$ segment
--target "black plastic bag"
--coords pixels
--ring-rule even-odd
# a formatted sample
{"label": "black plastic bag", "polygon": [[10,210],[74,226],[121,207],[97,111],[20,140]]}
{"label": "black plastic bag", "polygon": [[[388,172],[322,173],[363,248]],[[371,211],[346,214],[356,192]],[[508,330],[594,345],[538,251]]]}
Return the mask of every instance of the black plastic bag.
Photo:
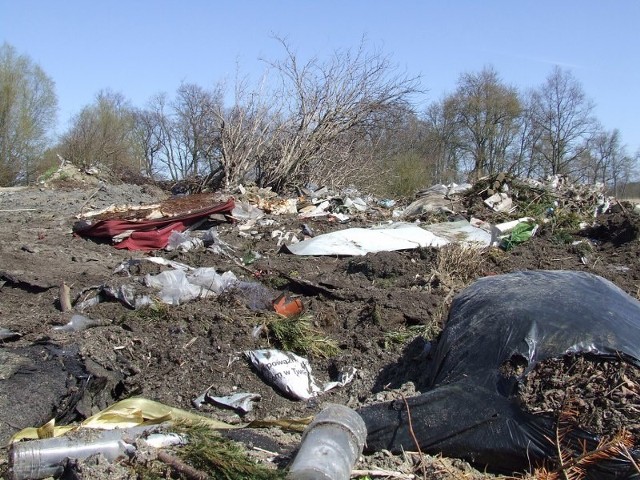
{"label": "black plastic bag", "polygon": [[[640,369],[640,303],[609,281],[590,273],[567,271],[526,271],[479,279],[454,299],[446,326],[431,362],[424,367],[430,381],[430,389],[421,395],[404,400],[373,405],[359,409],[368,429],[366,451],[385,449],[395,452],[417,449],[407,421],[407,405],[410,413],[413,433],[423,451],[464,459],[493,471],[510,473],[529,469],[557,456],[554,442],[556,421],[551,418],[524,412],[513,399],[515,381],[501,373],[501,365],[513,358],[524,359],[526,366],[522,378],[526,376],[538,362],[572,353],[584,353],[622,359]],[[588,470],[586,479],[640,478],[631,462],[618,458],[595,462]],[[598,437],[576,427],[565,440],[576,446],[583,442],[589,448],[596,448]],[[640,458],[640,452],[633,451],[634,458]]]}

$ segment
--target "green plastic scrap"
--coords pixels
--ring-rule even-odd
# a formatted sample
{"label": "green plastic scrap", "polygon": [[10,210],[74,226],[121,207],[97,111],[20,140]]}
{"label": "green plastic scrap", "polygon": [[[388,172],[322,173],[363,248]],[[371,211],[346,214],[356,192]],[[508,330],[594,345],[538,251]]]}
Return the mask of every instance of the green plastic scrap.
{"label": "green plastic scrap", "polygon": [[531,238],[535,232],[537,225],[532,223],[522,222],[515,227],[509,235],[502,240],[501,245],[504,249],[508,251],[512,249],[517,245],[521,244],[525,242]]}

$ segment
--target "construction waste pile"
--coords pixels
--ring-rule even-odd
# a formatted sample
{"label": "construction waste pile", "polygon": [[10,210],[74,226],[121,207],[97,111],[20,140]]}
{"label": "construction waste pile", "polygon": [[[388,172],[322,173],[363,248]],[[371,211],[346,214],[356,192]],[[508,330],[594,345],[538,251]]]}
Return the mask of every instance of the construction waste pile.
{"label": "construction waste pile", "polygon": [[[300,188],[298,196],[284,198],[267,189],[244,185],[231,192],[172,195],[154,187],[120,186],[74,178],[73,188],[0,189],[4,262],[0,270],[0,438],[8,446],[0,470],[8,479],[62,478],[285,478],[443,478],[482,478],[486,472],[533,478],[640,478],[640,304],[637,299],[640,215],[634,205],[607,196],[601,186],[575,185],[559,175],[543,183],[499,174],[468,184],[435,185],[418,193],[411,202],[379,198],[352,189]],[[323,464],[321,448],[334,448],[336,461]]]}

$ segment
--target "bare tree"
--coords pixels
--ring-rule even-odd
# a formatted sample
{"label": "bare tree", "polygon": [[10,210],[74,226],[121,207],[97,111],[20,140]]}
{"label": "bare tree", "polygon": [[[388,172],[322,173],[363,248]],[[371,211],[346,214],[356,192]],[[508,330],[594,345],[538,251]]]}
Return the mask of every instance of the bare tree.
{"label": "bare tree", "polygon": [[170,102],[165,94],[158,94],[151,99],[145,109],[136,113],[136,134],[144,155],[143,162],[146,170],[160,176],[168,177],[175,181],[199,176],[204,177],[220,170],[220,135],[216,120],[216,114],[222,107],[221,93],[217,91],[208,91],[195,84],[183,84],[177,90],[175,99]]}
{"label": "bare tree", "polygon": [[453,103],[459,130],[459,146],[471,159],[471,176],[477,176],[507,169],[507,153],[518,131],[521,108],[519,98],[515,88],[504,85],[493,67],[487,67],[477,74],[467,73],[461,75],[457,90],[448,100]]}
{"label": "bare tree", "polygon": [[162,124],[157,112],[150,110],[137,109],[134,114],[135,119],[134,126],[134,133],[136,140],[140,147],[141,154],[139,160],[139,167],[140,171],[149,178],[153,179],[161,173],[159,157],[163,149],[162,137],[160,130]]}
{"label": "bare tree", "polygon": [[605,185],[611,180],[612,168],[615,163],[617,158],[624,156],[620,142],[619,130],[607,131],[601,130],[594,134],[588,143],[588,147],[579,158],[580,167],[576,173],[576,177],[588,183],[594,183],[599,182]]}
{"label": "bare tree", "polygon": [[585,151],[588,147],[588,141],[594,133],[597,123],[592,115],[594,104],[587,98],[581,86],[571,73],[556,66],[545,83],[533,93],[532,115],[534,126],[538,133],[538,140],[535,146],[535,151],[541,158],[545,165],[547,173],[554,174],[571,174],[576,166],[576,161]]}
{"label": "bare tree", "polygon": [[432,179],[434,183],[450,182],[458,179],[460,158],[459,157],[459,133],[455,115],[455,103],[450,99],[445,98],[430,105],[424,115],[424,121],[427,129],[425,150],[426,160],[433,170]]}
{"label": "bare tree", "polygon": [[179,87],[173,104],[174,116],[174,126],[173,130],[174,148],[177,148],[177,156],[181,177],[185,177],[211,174],[218,170],[220,166],[217,160],[219,153],[219,136],[215,121],[215,113],[222,103],[222,95],[220,91],[208,91],[195,84],[184,84]]}
{"label": "bare tree", "polygon": [[508,171],[517,176],[525,178],[533,178],[542,176],[544,169],[541,165],[540,157],[537,153],[535,147],[539,141],[540,131],[534,128],[535,124],[532,114],[532,91],[521,95],[522,112],[518,121],[518,131],[509,150],[509,166]]}
{"label": "bare tree", "polygon": [[174,181],[180,179],[177,163],[174,157],[173,132],[173,122],[167,110],[167,99],[165,94],[157,94],[152,97],[145,108],[136,112],[135,118],[136,122],[135,127],[136,136],[140,144],[140,148],[144,157],[142,161],[143,169],[149,175],[170,178]]}
{"label": "bare tree", "polygon": [[49,141],[47,134],[55,122],[57,107],[57,100],[54,89],[54,82],[46,75],[44,71],[27,56],[18,54],[15,48],[5,42],[0,48],[0,185],[7,185],[22,181],[28,183],[32,178],[39,159],[45,150]]}
{"label": "bare tree", "polygon": [[622,143],[619,130],[615,129],[609,132],[607,131],[600,131],[594,136],[590,145],[590,156],[591,162],[583,168],[592,175],[592,181],[598,181],[604,184],[613,195],[617,196],[622,194],[626,185],[629,181],[635,168],[637,168],[637,159],[628,154],[625,147]]}
{"label": "bare tree", "polygon": [[328,61],[322,62],[316,58],[302,63],[284,39],[278,39],[287,54],[284,60],[270,63],[282,83],[275,99],[281,107],[274,119],[271,144],[259,159],[257,166],[257,180],[262,185],[268,185],[280,190],[291,184],[313,180],[325,181],[326,167],[330,164],[334,180],[345,182],[340,176],[343,169],[350,170],[350,156],[356,144],[349,133],[358,130],[366,130],[381,121],[389,121],[393,111],[405,111],[409,106],[409,96],[417,91],[417,79],[397,74],[387,57],[378,52],[367,52],[364,39],[356,50],[336,51]]}

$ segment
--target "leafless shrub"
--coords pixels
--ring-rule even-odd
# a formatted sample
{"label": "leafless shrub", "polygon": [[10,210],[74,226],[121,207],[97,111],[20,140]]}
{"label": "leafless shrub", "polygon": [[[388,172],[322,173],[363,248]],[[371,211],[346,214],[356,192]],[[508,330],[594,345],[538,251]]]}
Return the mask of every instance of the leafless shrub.
{"label": "leafless shrub", "polygon": [[275,95],[275,100],[281,107],[278,120],[272,133],[272,144],[258,162],[257,169],[258,182],[264,186],[271,186],[276,190],[282,190],[287,184],[310,181],[319,177],[325,184],[327,176],[336,184],[367,166],[367,157],[357,155],[361,148],[368,140],[366,135],[382,122],[393,121],[394,115],[409,108],[409,97],[418,91],[417,79],[397,74],[388,57],[379,52],[367,50],[364,39],[356,50],[336,51],[328,61],[323,62],[316,58],[301,63],[297,55],[284,39],[277,38],[286,51],[285,60],[269,63],[279,78],[281,86]]}

